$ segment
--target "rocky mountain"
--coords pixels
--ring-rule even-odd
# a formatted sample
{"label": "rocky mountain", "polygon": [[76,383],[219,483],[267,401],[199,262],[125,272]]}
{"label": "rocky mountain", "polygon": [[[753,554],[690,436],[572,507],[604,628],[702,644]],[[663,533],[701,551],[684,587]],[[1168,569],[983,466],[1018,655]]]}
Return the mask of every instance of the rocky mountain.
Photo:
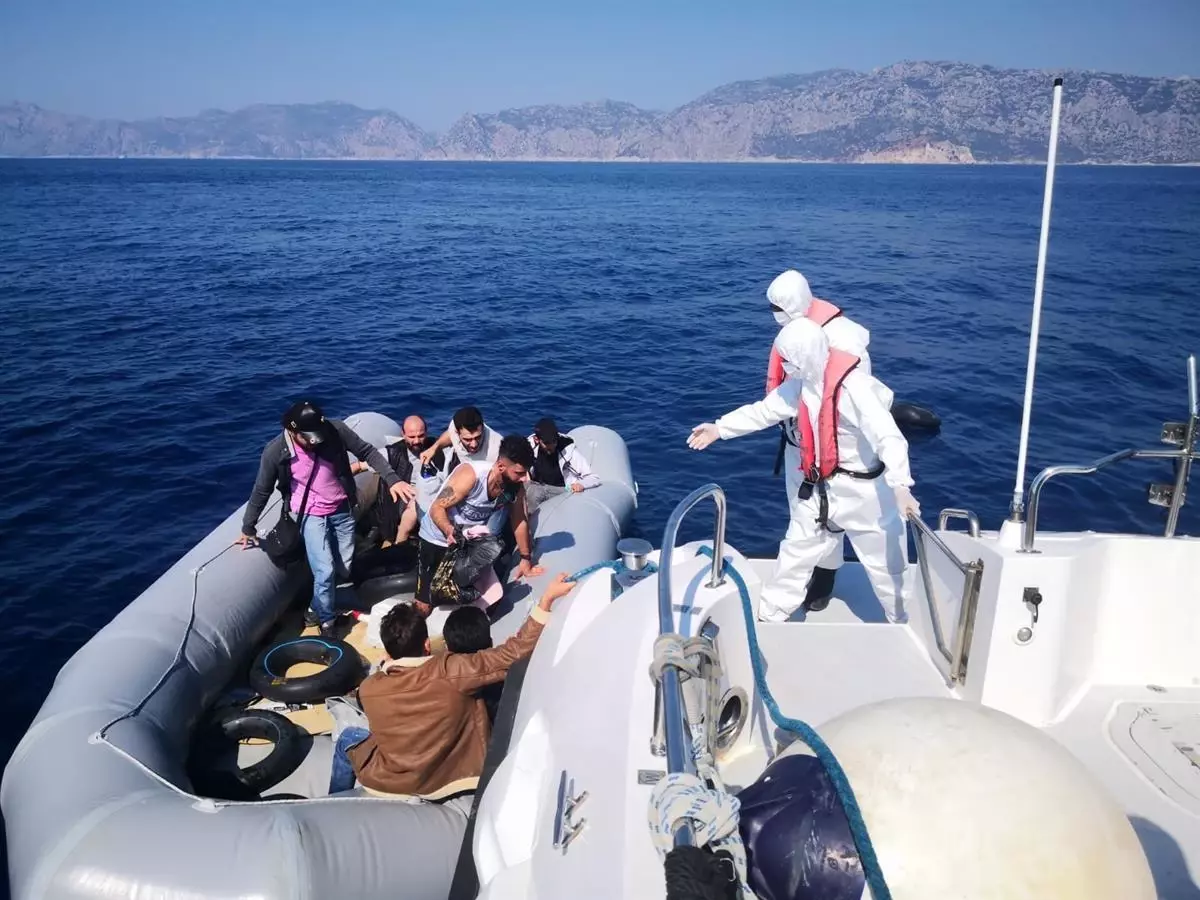
{"label": "rocky mountain", "polygon": [[611,101],[568,106],[539,106],[463,116],[439,140],[395,113],[338,103],[253,106],[233,113],[214,110],[192,117],[120,122],[63,115],[20,103],[0,107],[0,156],[39,155],[526,160],[555,159],[695,161],[772,160],[882,162],[995,162],[1045,159],[1053,74],[1065,77],[1059,156],[1063,162],[1134,163],[1200,163],[1200,79],[1155,78],[1076,71],[1011,70],[957,63],[905,62],[868,72],[833,70],[726,84],[675,110],[660,112]]}
{"label": "rocky mountain", "polygon": [[457,121],[429,155],[434,157],[461,159],[613,159],[618,157],[632,135],[655,128],[661,117],[660,113],[643,110],[629,103],[603,101],[572,106],[540,106],[509,110],[487,115],[466,114]]}
{"label": "rocky mountain", "polygon": [[[714,161],[756,159],[824,161],[1019,161],[1045,158],[1050,112],[1052,75],[1065,76],[1059,155],[1066,162],[1176,163],[1200,161],[1200,80],[1153,78],[1083,72],[1008,70],[960,63],[899,63],[870,73],[836,70],[726,84],[671,112],[655,114],[624,104],[510,110],[493,115],[463,117],[438,144],[437,152],[453,158],[574,158]],[[601,128],[589,123],[600,117]]]}
{"label": "rocky mountain", "polygon": [[280,105],[256,105],[232,112],[211,109],[193,117],[151,119],[128,122],[95,119],[52,112],[30,104],[0,105],[0,156],[91,156],[204,157],[418,159],[433,143],[432,137],[409,120],[387,110],[365,110],[347,103]]}

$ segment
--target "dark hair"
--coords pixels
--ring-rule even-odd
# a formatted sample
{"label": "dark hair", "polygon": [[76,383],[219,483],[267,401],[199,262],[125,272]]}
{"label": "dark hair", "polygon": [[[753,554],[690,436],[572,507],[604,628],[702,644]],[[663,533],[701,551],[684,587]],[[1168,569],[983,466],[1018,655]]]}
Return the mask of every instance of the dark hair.
{"label": "dark hair", "polygon": [[456,430],[465,430],[471,432],[479,430],[483,428],[484,422],[483,415],[477,407],[469,406],[460,409],[453,414],[453,424]]}
{"label": "dark hair", "polygon": [[524,436],[513,434],[504,437],[500,444],[498,457],[530,469],[534,464],[535,460],[532,447]]}
{"label": "dark hair", "polygon": [[392,659],[408,657],[426,656],[425,643],[429,637],[426,621],[412,604],[402,603],[394,607],[385,614],[380,624],[380,637],[385,650]]}
{"label": "dark hair", "polygon": [[447,650],[453,653],[473,653],[493,646],[488,616],[483,610],[475,606],[463,606],[452,611],[443,624],[442,634]]}

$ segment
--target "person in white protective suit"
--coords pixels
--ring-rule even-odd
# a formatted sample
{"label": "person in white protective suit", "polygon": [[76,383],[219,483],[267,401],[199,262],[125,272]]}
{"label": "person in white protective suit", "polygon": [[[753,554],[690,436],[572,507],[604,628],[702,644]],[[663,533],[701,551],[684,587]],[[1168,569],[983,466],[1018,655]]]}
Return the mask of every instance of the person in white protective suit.
{"label": "person in white protective suit", "polygon": [[[776,322],[782,327],[797,319],[807,319],[822,327],[831,347],[852,354],[860,359],[859,371],[871,375],[871,362],[867,348],[870,340],[869,331],[843,314],[840,308],[827,301],[814,297],[807,280],[799,271],[789,269],[776,277],[768,287],[766,295]],[[815,568],[805,599],[805,607],[814,611],[824,609],[831,599],[837,570],[842,566],[844,558],[843,542],[840,535],[830,545],[827,555]],[[782,459],[789,509],[793,518],[798,514],[798,494],[804,479],[800,475],[796,433],[794,419],[781,424]],[[768,393],[780,385],[786,377],[778,350],[773,345],[768,362],[766,389]]]}
{"label": "person in white protective suit", "polygon": [[[768,287],[766,295],[776,322],[782,327],[794,320],[806,318],[823,328],[831,347],[857,356],[861,361],[860,370],[868,375],[872,374],[871,362],[868,351],[870,332],[864,327],[847,317],[839,307],[827,301],[814,297],[807,279],[798,271],[789,269],[775,278]],[[768,367],[768,391],[773,390],[784,378],[778,351],[773,348]]]}
{"label": "person in white protective suit", "polygon": [[843,351],[832,349],[822,328],[807,318],[788,322],[775,340],[789,378],[763,399],[741,407],[713,422],[695,426],[688,440],[689,446],[700,451],[719,439],[731,439],[796,417],[801,446],[798,452],[803,473],[799,501],[781,545],[772,580],[763,587],[758,617],[765,621],[784,621],[802,605],[812,572],[844,533],[849,537],[889,621],[906,622],[902,591],[907,552],[905,517],[920,511],[912,492],[907,443],[889,412],[893,393],[879,381],[859,370],[860,360]]}

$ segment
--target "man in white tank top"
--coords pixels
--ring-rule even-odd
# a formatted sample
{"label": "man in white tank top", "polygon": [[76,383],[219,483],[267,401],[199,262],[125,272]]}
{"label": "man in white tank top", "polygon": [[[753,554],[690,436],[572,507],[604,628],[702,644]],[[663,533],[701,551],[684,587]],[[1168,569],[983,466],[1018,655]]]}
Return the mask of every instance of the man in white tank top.
{"label": "man in white tank top", "polygon": [[437,451],[451,448],[458,462],[483,462],[494,463],[498,457],[501,435],[485,423],[481,412],[477,407],[469,406],[456,411],[449,426],[436,442],[420,455],[423,464],[429,461]]}
{"label": "man in white tank top", "polygon": [[416,605],[425,616],[431,611],[429,590],[432,577],[450,545],[457,540],[456,532],[479,526],[487,526],[499,509],[508,506],[521,560],[516,570],[516,578],[541,574],[542,570],[532,563],[532,542],[525,511],[524,484],[534,460],[532,449],[523,435],[509,435],[500,441],[495,462],[468,462],[460,464],[450,475],[438,496],[421,520]]}

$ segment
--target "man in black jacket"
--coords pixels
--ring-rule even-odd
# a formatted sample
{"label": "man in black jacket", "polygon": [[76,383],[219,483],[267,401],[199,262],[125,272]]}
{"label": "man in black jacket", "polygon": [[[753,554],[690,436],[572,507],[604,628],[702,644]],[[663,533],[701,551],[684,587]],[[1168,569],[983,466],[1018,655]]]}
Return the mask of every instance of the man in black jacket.
{"label": "man in black jacket", "polygon": [[421,455],[436,442],[428,436],[426,421],[420,415],[410,415],[403,421],[403,438],[385,447],[389,463],[402,481],[409,483],[413,490],[413,499],[399,504],[386,492],[379,493],[373,513],[373,526],[379,529],[376,541],[370,542],[402,544],[412,536],[419,524],[419,519],[435,498],[446,477],[446,457],[442,450],[436,450],[428,462],[422,464]]}
{"label": "man in black jacket", "polygon": [[[354,547],[354,506],[357,494],[353,475],[370,467],[387,485],[388,493],[398,502],[411,500],[413,489],[399,478],[382,454],[340,420],[325,418],[319,406],[309,400],[295,403],[282,417],[284,431],[267,445],[262,454],[257,477],[245,512],[239,542],[244,548],[257,544],[256,524],[273,490],[278,487],[285,504],[300,523],[306,554],[314,579],[313,599],[306,623],[319,624],[323,634],[332,635],[337,623],[333,597],[338,575],[348,578]],[[360,460],[351,464],[346,451],[354,454]]]}

